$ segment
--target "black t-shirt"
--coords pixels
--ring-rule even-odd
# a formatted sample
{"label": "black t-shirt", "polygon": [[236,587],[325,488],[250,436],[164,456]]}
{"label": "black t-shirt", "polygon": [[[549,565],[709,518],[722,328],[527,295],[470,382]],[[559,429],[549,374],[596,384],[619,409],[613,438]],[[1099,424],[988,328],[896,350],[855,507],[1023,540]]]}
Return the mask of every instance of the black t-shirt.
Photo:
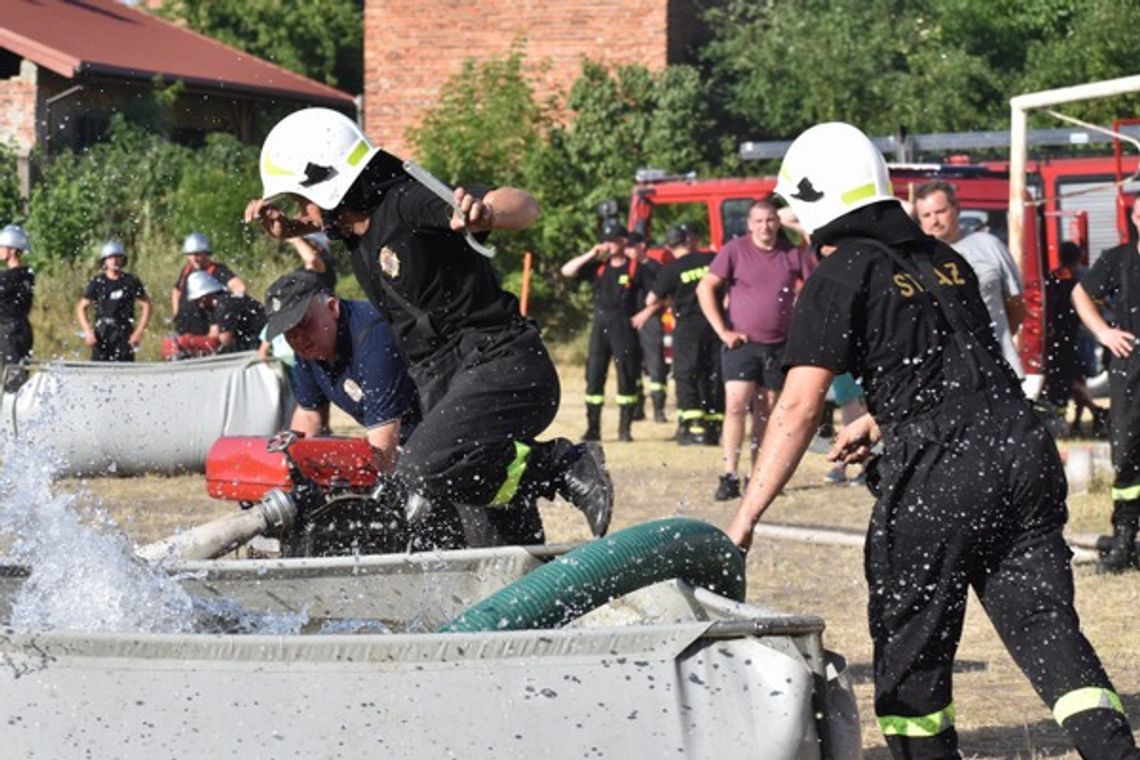
{"label": "black t-shirt", "polygon": [[1120,328],[1136,334],[1140,329],[1140,254],[1135,243],[1128,243],[1104,251],[1094,264],[1081,280],[1082,287],[1092,299],[1107,301],[1112,310],[1114,323]]}
{"label": "black t-shirt", "polygon": [[696,289],[699,282],[709,271],[709,267],[715,256],[712,252],[691,252],[663,266],[654,281],[652,292],[659,298],[671,297],[674,316],[679,322],[695,318],[704,319],[696,294]]}
{"label": "black t-shirt", "polygon": [[0,322],[17,322],[26,323],[31,310],[34,295],[35,277],[34,273],[26,266],[17,267],[0,270]]}
{"label": "black t-shirt", "polygon": [[[523,326],[516,297],[503,290],[489,260],[468,246],[462,234],[450,230],[451,207],[418,183],[409,179],[389,187],[371,214],[369,230],[363,237],[350,242],[352,267],[365,293],[390,324],[410,365],[423,361],[462,331],[503,329]],[[483,197],[487,189],[467,187],[475,196]]]}
{"label": "black t-shirt", "polygon": [[637,285],[637,310],[639,311],[645,307],[648,294],[651,292],[656,279],[663,267],[660,262],[647,258],[638,264],[640,274]]}
{"label": "black t-shirt", "polygon": [[96,322],[121,326],[129,326],[134,324],[135,310],[135,300],[146,299],[147,295],[141,280],[133,274],[124,272],[116,279],[112,280],[105,274],[100,274],[90,281],[85,290],[84,297],[94,304]]}
{"label": "black t-shirt", "polygon": [[253,298],[243,295],[222,294],[218,296],[215,306],[209,315],[210,323],[217,324],[221,332],[232,332],[235,338],[234,342],[221,350],[225,353],[258,349],[260,343],[260,332],[267,322],[263,306]]}
{"label": "black t-shirt", "polygon": [[[784,358],[785,367],[805,365],[824,367],[839,374],[849,372],[862,379],[870,411],[879,423],[891,423],[935,408],[945,399],[983,389],[995,393],[1021,393],[1015,377],[1002,360],[973,269],[955,250],[923,234],[896,204],[875,204],[889,208],[871,209],[858,217],[868,224],[851,225],[829,242],[839,249],[821,259],[820,265],[806,281],[795,305]],[[917,279],[882,250],[855,237],[875,237],[918,268],[923,259],[933,266],[940,284],[934,298],[954,301],[955,311],[976,347],[988,354],[991,366],[974,374],[943,360],[952,354],[949,321],[934,307],[931,296]]]}
{"label": "black t-shirt", "polygon": [[582,267],[578,273],[578,279],[592,284],[594,291],[594,311],[599,314],[632,316],[638,309],[639,294],[647,290],[651,285],[652,281],[648,272],[630,258],[616,267],[609,262],[590,263]]}

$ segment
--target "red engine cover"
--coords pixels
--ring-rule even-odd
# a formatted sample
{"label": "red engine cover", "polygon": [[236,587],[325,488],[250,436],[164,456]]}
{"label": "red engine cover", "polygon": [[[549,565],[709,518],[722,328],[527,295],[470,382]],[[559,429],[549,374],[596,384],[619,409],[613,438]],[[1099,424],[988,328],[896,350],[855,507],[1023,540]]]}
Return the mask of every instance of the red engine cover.
{"label": "red engine cover", "polygon": [[[284,455],[280,452],[268,452],[266,437],[236,436],[217,439],[208,453],[206,465],[207,491],[214,498],[238,501],[256,501],[273,488],[289,489],[293,485],[288,475]],[[367,490],[375,484],[378,474],[373,464],[371,447],[364,438],[323,437],[310,439],[298,439],[289,449],[304,474],[322,486],[338,485],[355,490]]]}

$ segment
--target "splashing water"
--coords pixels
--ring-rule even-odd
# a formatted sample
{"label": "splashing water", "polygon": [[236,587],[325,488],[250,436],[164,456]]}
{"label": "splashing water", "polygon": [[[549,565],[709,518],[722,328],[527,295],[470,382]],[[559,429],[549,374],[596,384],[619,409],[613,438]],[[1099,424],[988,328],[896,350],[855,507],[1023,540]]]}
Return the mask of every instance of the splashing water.
{"label": "splashing water", "polygon": [[[13,598],[9,625],[17,631],[77,630],[92,632],[181,633],[195,631],[286,634],[299,632],[307,615],[261,615],[243,610],[235,603],[197,600],[189,595],[161,565],[151,565],[135,556],[130,541],[104,520],[102,532],[84,523],[77,508],[80,493],[53,493],[52,484],[58,458],[36,441],[36,429],[46,427],[54,415],[49,413],[33,427],[20,431],[19,440],[0,435],[0,534],[12,535],[11,559],[29,568],[29,575]],[[48,390],[40,400],[49,405],[58,398]]]}

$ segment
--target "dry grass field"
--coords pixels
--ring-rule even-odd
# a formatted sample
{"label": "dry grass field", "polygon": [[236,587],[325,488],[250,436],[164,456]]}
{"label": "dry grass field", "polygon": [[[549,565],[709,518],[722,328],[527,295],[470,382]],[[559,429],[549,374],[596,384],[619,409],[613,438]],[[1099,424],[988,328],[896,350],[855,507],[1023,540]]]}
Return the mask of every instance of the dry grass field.
{"label": "dry grass field", "polygon": [[[816,614],[826,620],[825,644],[847,657],[854,675],[863,723],[866,755],[873,760],[889,757],[872,715],[870,672],[871,646],[865,623],[866,586],[863,577],[861,551],[859,547],[759,538],[748,560],[748,599],[786,612]],[[1049,713],[1009,658],[976,600],[971,600],[955,678],[955,699],[963,749],[968,757],[994,758],[1075,756]],[[670,441],[673,424],[636,423],[633,443],[616,443],[616,407],[607,406],[603,426],[607,456],[618,494],[614,529],[661,517],[684,515],[725,527],[735,505],[715,502],[712,498],[720,455],[718,449],[703,447],[680,448]],[[1102,656],[1134,724],[1140,726],[1140,635],[1134,622],[1140,601],[1140,573],[1118,577],[1098,576],[1088,564],[1076,568],[1078,606],[1086,632]],[[143,543],[222,514],[235,507],[208,499],[201,476],[86,480],[83,485],[133,540]],[[872,499],[864,488],[823,483],[827,465],[819,455],[809,454],[797,475],[765,519],[772,522],[864,530]],[[563,410],[549,433],[577,438],[584,428],[582,368],[572,366],[564,372]],[[582,540],[589,536],[581,516],[563,503],[543,506],[549,541],[558,542]],[[1104,493],[1073,498],[1071,528],[1085,532],[1101,530],[1107,522],[1108,496]]]}

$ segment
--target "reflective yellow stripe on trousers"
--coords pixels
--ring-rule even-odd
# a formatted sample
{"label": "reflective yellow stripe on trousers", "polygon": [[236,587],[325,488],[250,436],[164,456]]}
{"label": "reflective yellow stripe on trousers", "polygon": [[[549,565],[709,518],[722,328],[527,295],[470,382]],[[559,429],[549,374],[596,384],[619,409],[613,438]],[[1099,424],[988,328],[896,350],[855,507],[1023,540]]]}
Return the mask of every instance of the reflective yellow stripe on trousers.
{"label": "reflective yellow stripe on trousers", "polygon": [[514,441],[516,454],[508,467],[505,479],[491,502],[491,507],[501,507],[507,505],[515,495],[526,467],[531,448],[522,442]]}
{"label": "reflective yellow stripe on trousers", "polygon": [[927,715],[910,717],[904,716],[879,716],[878,720],[883,736],[898,736],[910,738],[926,738],[935,736],[953,727],[955,716],[955,708],[952,703],[943,709]]}
{"label": "reflective yellow stripe on trousers", "polygon": [[1110,490],[1113,501],[1127,501],[1140,500],[1140,482],[1128,486],[1122,487],[1114,487]]}
{"label": "reflective yellow stripe on trousers", "polygon": [[1065,720],[1080,712],[1096,709],[1110,709],[1123,714],[1123,709],[1120,697],[1113,691],[1099,687],[1086,687],[1071,691],[1059,698],[1053,707],[1053,714],[1058,724],[1063,724]]}

